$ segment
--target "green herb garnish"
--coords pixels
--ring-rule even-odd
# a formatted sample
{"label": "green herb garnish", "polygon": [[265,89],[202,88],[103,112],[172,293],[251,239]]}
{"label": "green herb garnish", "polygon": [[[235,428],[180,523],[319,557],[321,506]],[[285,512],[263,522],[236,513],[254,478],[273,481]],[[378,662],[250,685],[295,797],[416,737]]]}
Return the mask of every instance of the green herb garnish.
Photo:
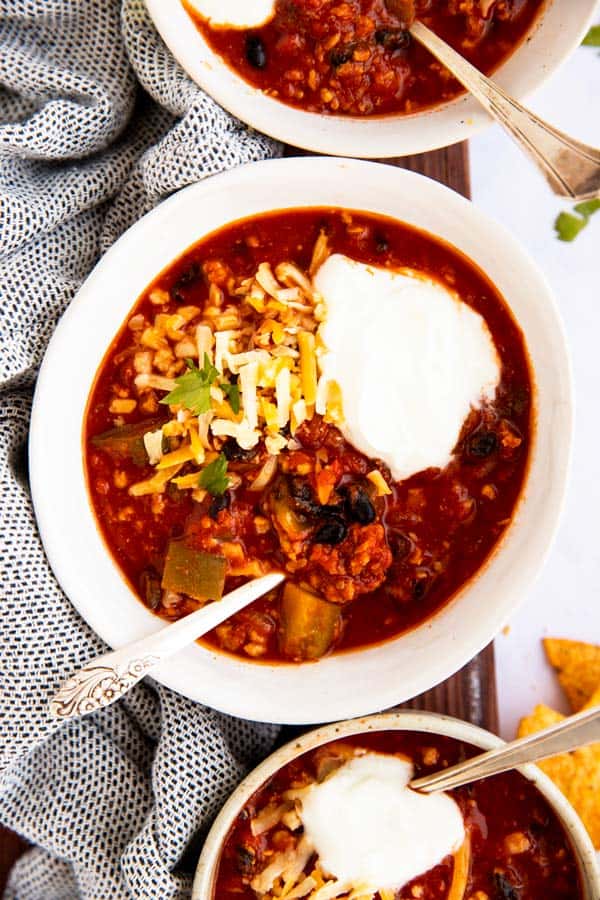
{"label": "green herb garnish", "polygon": [[573,213],[563,212],[558,216],[555,222],[555,230],[560,241],[572,242],[585,227],[587,226],[592,215],[600,209],[600,199],[592,199],[594,200],[585,201],[575,205]]}
{"label": "green herb garnish", "polygon": [[583,46],[600,47],[600,25],[596,25],[591,27],[587,34],[582,43]]}
{"label": "green herb garnish", "polygon": [[218,372],[205,353],[203,368],[199,369],[191,359],[186,359],[188,371],[175,379],[177,386],[159,402],[169,405],[180,404],[196,415],[200,415],[210,410],[210,388],[217,377]]}
{"label": "green herb garnish", "polygon": [[234,414],[237,415],[240,410],[240,391],[237,383],[221,383],[219,386],[227,398]]}
{"label": "green herb garnish", "polygon": [[199,487],[203,488],[214,496],[223,494],[227,489],[229,484],[229,480],[226,473],[228,464],[225,455],[221,453],[217,458],[203,469],[200,475],[198,483]]}

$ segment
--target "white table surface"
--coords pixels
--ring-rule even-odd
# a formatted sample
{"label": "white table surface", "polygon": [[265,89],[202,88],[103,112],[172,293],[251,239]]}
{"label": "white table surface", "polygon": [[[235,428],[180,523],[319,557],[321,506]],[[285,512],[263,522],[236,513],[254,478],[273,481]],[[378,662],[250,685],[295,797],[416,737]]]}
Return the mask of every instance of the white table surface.
{"label": "white table surface", "polygon": [[[513,738],[520,717],[528,713],[537,702],[545,702],[566,712],[565,700],[543,655],[541,638],[546,635],[600,642],[600,342],[600,212],[572,244],[561,243],[554,237],[553,222],[559,211],[571,207],[553,196],[541,175],[496,124],[472,141],[471,152],[474,202],[512,231],[543,269],[558,298],[571,347],[577,408],[573,461],[567,502],[558,536],[540,578],[503,635],[496,640],[497,670],[502,736]],[[555,76],[528,102],[532,109],[573,136],[600,147],[600,50],[581,47]]]}

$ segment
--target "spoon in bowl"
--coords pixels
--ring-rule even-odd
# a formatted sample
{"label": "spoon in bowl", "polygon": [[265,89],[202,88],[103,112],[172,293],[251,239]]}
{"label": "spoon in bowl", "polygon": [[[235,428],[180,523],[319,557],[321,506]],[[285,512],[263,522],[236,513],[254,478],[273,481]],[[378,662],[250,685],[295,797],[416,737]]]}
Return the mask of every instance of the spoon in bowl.
{"label": "spoon in bowl", "polygon": [[411,781],[410,787],[415,790],[427,793],[450,790],[478,780],[498,774],[513,768],[577,749],[591,743],[600,742],[600,707],[596,707],[566,718],[559,723],[544,730],[509,743],[499,748],[478,755],[456,765]]}
{"label": "spoon in bowl", "polygon": [[57,719],[70,719],[86,715],[111,704],[122,697],[128,690],[140,681],[155,667],[281,583],[285,578],[285,574],[274,572],[248,582],[217,601],[209,603],[200,609],[146,637],[94,659],[65,682],[50,702],[50,714]]}
{"label": "spoon in bowl", "polygon": [[[410,34],[428,49],[470,92],[484,107],[510,134],[530,156],[544,175],[555,194],[580,201],[588,200],[600,197],[600,150],[584,144],[574,139],[550,125],[523,106],[466,60],[443,40],[421,22],[414,20],[409,26]],[[406,0],[387,0],[388,10],[391,4],[402,3],[406,6]]]}

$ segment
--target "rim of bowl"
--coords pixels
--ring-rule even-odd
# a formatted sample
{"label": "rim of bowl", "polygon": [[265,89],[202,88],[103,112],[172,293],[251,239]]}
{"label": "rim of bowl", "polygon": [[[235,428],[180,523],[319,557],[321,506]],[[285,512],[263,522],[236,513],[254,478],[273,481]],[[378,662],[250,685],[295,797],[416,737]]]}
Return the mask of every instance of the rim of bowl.
{"label": "rim of bowl", "polygon": [[[406,710],[331,724],[309,732],[291,741],[270,755],[243,780],[224,805],[210,829],[197,865],[192,892],[192,900],[213,900],[214,881],[223,844],[237,815],[246,802],[267,779],[289,762],[306,752],[336,739],[385,730],[412,731],[448,736],[488,750],[503,746],[506,742],[487,730],[455,718],[435,713]],[[600,872],[595,851],[590,838],[575,810],[551,780],[535,765],[529,764],[515,768],[540,791],[558,816],[574,850],[580,869],[584,892],[584,900],[595,900],[600,894]]]}
{"label": "rim of bowl", "polygon": [[[312,113],[287,105],[261,92],[235,73],[208,45],[179,0],[145,0],[149,14],[166,45],[189,76],[226,110],[250,126],[280,141],[317,153],[364,158],[383,158],[407,155],[437,149],[472,137],[493,121],[474,98],[464,95],[448,103],[410,116],[344,117]],[[578,0],[576,17],[563,15],[565,4],[556,0],[548,0],[532,28],[511,55],[496,71],[493,77],[506,91],[521,100],[536,90],[557,71],[581,42],[595,14],[597,0]]]}
{"label": "rim of bowl", "polygon": [[[507,532],[486,564],[438,613],[418,627],[383,644],[333,655],[314,663],[302,665],[247,662],[195,643],[154,671],[154,678],[173,690],[228,713],[259,721],[309,724],[369,714],[393,706],[427,690],[460,669],[502,629],[537,576],[552,543],[564,501],[571,450],[573,397],[569,355],[556,303],[541,273],[510,233],[450,189],[420,175],[381,164],[342,159],[299,157],[250,164],[192,185],[169,198],[130,228],[102,258],[62,317],[48,348],[37,381],[30,430],[30,475],[34,508],[47,557],[64,592],[95,632],[114,649],[163,628],[165,623],[150,612],[133,593],[103,542],[88,497],[82,455],[82,423],[91,386],[106,351],[143,289],[183,252],[219,226],[260,211],[321,206],[366,209],[404,221],[444,239],[466,254],[496,282],[510,308],[517,297],[527,308],[514,314],[524,330],[535,376],[550,381],[548,390],[538,390],[538,422],[524,494]],[[528,329],[530,315],[539,333],[533,346]]]}

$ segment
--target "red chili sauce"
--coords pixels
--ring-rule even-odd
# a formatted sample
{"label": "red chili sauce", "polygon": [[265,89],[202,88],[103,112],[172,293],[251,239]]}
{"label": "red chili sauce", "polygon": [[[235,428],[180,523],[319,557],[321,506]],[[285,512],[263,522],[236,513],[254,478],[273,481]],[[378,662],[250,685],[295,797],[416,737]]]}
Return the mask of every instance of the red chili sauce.
{"label": "red chili sauce", "polygon": [[[260,599],[205,638],[209,645],[244,657],[270,661],[298,660],[386,641],[426,621],[478,572],[511,522],[525,479],[532,431],[532,381],[522,333],[497,290],[475,265],[449,245],[400,222],[370,214],[330,209],[278,211],[235,223],[203,239],[165,270],[137,301],[101,365],[90,396],[84,428],[85,459],[91,503],[105,541],[132,588],[157,615],[174,620],[200,606],[193,598],[160,589],[168,541],[182,537],[195,549],[212,552],[223,543],[243,561],[258,560],[266,569],[285,569],[289,583],[303,584],[324,599],[326,609],[335,604],[334,620],[328,615],[330,635],[308,654],[288,649],[280,589]],[[252,453],[242,453],[229,438],[219,447],[239,485],[234,490],[197,502],[173,483],[153,496],[131,496],[130,486],[153,473],[145,455],[125,459],[102,448],[97,437],[118,426],[141,423],[142,430],[153,430],[169,417],[157,391],[136,392],[134,362],[140,347],[140,329],[153,321],[157,308],[149,297],[158,291],[165,303],[160,312],[171,313],[193,304],[206,313],[214,281],[250,276],[262,261],[274,265],[289,259],[307,271],[318,234],[325,233],[332,251],[378,266],[410,267],[443,281],[486,319],[501,361],[501,379],[494,403],[469,415],[447,468],[426,470],[396,484],[384,464],[377,462],[391,493],[377,496],[366,476],[376,464],[345,442],[338,428],[316,415],[294,435],[295,449],[280,452],[277,478],[258,493],[248,490],[268,455],[262,443]],[[291,550],[282,536],[277,504],[282,494],[305,529]],[[134,399],[130,413],[115,417],[110,405],[122,397]],[[320,505],[315,496],[325,479],[332,489],[326,505]],[[226,590],[248,579],[227,577]]]}
{"label": "red chili sauce", "polygon": [[[581,882],[573,849],[556,815],[538,790],[519,773],[512,771],[449,792],[460,808],[471,847],[469,873],[464,897],[491,900],[579,900],[582,896]],[[416,778],[449,766],[482,752],[473,746],[443,736],[397,731],[388,731],[353,737],[330,743],[305,754],[278,771],[246,804],[238,816],[224,844],[217,875],[213,900],[255,900],[258,896],[250,886],[252,879],[268,865],[273,853],[300,839],[303,830],[291,830],[281,823],[255,837],[251,829],[252,819],[268,805],[279,806],[284,800],[282,796],[289,789],[320,781],[356,748],[387,754],[401,754],[413,760]],[[453,875],[454,857],[450,856],[432,870],[415,879],[396,894],[395,900],[447,900]],[[314,856],[307,865],[307,874],[315,866]]]}
{"label": "red chili sauce", "polygon": [[[261,28],[248,30],[213,26],[187,7],[197,26],[213,50],[246,81],[281,101],[311,112],[358,116],[413,113],[453,99],[464,90],[443,65],[411,36],[401,15],[392,10],[405,8],[408,4],[394,0],[277,0],[275,17]],[[484,73],[489,74],[498,68],[526,36],[544,4],[541,0],[416,0],[415,11],[420,21],[433,30]]]}

